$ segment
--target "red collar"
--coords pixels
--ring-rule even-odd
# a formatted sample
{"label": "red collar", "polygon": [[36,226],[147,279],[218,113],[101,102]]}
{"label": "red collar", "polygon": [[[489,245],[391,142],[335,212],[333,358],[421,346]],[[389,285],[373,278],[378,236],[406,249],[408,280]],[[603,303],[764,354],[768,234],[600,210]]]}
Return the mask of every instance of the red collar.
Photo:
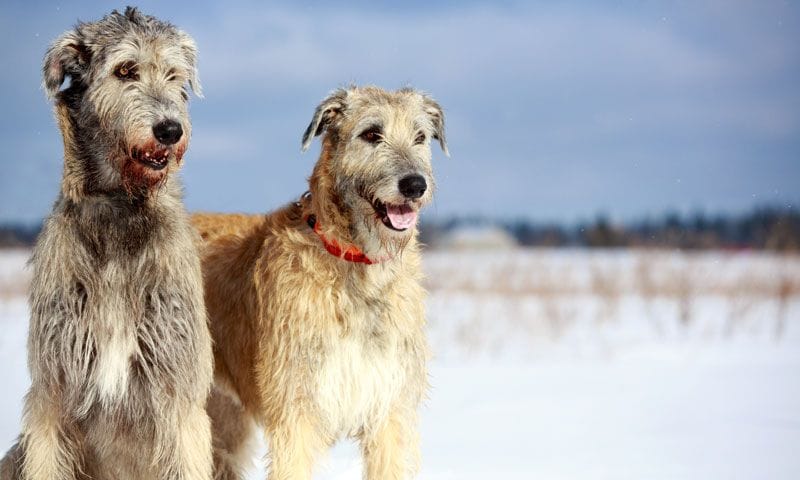
{"label": "red collar", "polygon": [[369,265],[379,262],[377,262],[369,258],[357,247],[351,246],[344,251],[335,239],[328,240],[321,231],[320,225],[316,220],[315,215],[311,214],[306,217],[306,221],[310,228],[316,233],[323,243],[327,251],[331,254],[350,262],[359,263],[363,263]]}

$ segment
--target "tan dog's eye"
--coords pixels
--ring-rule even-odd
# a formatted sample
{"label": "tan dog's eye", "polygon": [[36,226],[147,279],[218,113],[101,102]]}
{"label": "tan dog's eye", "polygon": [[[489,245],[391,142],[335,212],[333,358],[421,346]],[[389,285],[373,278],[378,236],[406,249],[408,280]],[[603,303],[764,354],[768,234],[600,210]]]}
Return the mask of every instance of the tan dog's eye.
{"label": "tan dog's eye", "polygon": [[116,67],[114,73],[116,77],[122,80],[128,81],[133,80],[138,80],[139,77],[136,65],[131,62],[126,62]]}
{"label": "tan dog's eye", "polygon": [[374,126],[369,128],[360,134],[359,137],[363,140],[369,143],[374,144],[380,142],[382,139],[382,134],[380,127]]}
{"label": "tan dog's eye", "polygon": [[415,140],[415,145],[419,145],[425,142],[426,138],[425,134],[423,132],[419,132],[416,137]]}

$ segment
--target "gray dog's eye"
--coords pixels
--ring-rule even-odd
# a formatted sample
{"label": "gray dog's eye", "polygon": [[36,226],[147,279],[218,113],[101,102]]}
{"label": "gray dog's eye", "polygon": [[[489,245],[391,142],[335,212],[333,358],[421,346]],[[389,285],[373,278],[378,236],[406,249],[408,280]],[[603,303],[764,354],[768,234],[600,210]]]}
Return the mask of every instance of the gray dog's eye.
{"label": "gray dog's eye", "polygon": [[424,143],[426,139],[425,133],[423,132],[419,132],[416,137],[415,140],[415,145],[418,145]]}
{"label": "gray dog's eye", "polygon": [[382,132],[380,127],[374,126],[368,128],[359,135],[360,138],[365,141],[372,144],[379,143],[382,139]]}
{"label": "gray dog's eye", "polygon": [[132,62],[124,62],[116,67],[114,71],[115,76],[121,80],[125,81],[138,80],[139,78],[137,66]]}

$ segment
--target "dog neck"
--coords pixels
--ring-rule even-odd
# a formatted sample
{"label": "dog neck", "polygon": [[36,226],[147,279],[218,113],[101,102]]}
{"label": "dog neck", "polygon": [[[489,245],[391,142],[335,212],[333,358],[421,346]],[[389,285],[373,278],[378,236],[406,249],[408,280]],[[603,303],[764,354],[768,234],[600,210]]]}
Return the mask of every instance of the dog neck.
{"label": "dog neck", "polygon": [[316,195],[307,190],[295,204],[298,209],[303,220],[322,242],[327,252],[334,256],[351,263],[362,263],[366,265],[372,265],[392,260],[394,256],[387,256],[377,257],[369,256],[357,246],[348,238],[343,238],[331,234],[339,230],[335,226],[344,219],[337,217],[338,212],[326,211],[320,204],[321,195]]}
{"label": "dog neck", "polygon": [[357,263],[363,263],[369,265],[382,262],[385,259],[375,260],[370,258],[357,247],[352,245],[344,250],[335,239],[328,239],[322,231],[320,224],[317,220],[315,215],[311,214],[306,216],[306,222],[309,226],[318,236],[329,253],[346,261]]}

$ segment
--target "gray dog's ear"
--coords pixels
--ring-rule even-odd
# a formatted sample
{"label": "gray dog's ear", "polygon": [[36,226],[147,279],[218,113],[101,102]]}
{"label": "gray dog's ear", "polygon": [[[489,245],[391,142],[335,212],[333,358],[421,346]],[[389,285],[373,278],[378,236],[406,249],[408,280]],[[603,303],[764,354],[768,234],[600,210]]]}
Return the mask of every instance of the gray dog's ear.
{"label": "gray dog's ear", "polygon": [[346,104],[347,90],[343,89],[338,89],[331,94],[318,105],[310,123],[307,128],[302,138],[301,151],[305,152],[309,147],[314,137],[321,135],[325,130],[345,109]]}
{"label": "gray dog's ear", "polygon": [[58,92],[66,77],[70,77],[72,82],[78,81],[86,74],[91,58],[91,52],[84,43],[81,35],[76,29],[64,33],[51,44],[44,58],[43,71],[43,86],[48,97],[52,99]]}
{"label": "gray dog's ear", "polygon": [[429,97],[425,96],[423,101],[425,112],[430,118],[433,129],[433,138],[439,141],[441,148],[445,155],[449,157],[449,152],[447,146],[445,134],[445,119],[443,110],[439,104]]}
{"label": "gray dog's ear", "polygon": [[188,84],[191,89],[197,96],[201,98],[203,97],[202,88],[199,79],[197,64],[197,47],[195,42],[192,37],[180,30],[178,33],[180,41],[180,45],[186,64],[185,68],[188,76],[187,79]]}

